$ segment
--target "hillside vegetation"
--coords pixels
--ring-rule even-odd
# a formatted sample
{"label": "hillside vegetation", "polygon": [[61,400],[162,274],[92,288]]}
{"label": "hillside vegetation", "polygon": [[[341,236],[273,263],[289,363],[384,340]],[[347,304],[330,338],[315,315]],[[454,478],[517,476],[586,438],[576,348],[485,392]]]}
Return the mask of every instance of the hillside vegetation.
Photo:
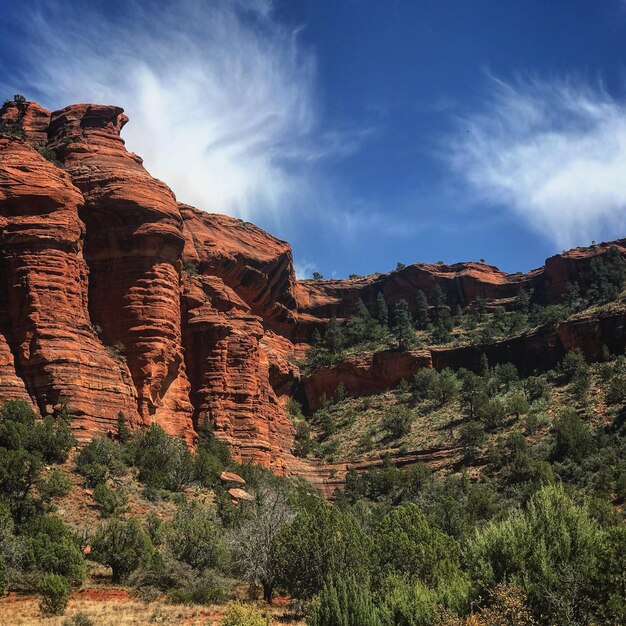
{"label": "hillside vegetation", "polygon": [[[25,401],[8,401],[0,409],[0,588],[10,594],[0,601],[0,610],[7,623],[37,623],[19,614],[19,599],[37,597],[42,620],[67,626],[112,623],[215,623],[224,626],[256,626],[276,621],[313,626],[614,625],[626,623],[626,525],[623,512],[626,495],[626,356],[605,351],[601,362],[588,363],[580,351],[570,350],[556,369],[520,373],[513,364],[482,362],[480,371],[423,369],[393,390],[352,399],[339,387],[313,415],[306,416],[293,399],[289,408],[298,432],[296,452],[304,457],[353,464],[332,504],[322,499],[307,482],[277,477],[259,468],[236,465],[208,428],[202,431],[195,452],[156,425],[131,433],[121,413],[116,433],[76,449],[66,406],[41,421]],[[624,282],[624,261],[610,255],[595,265],[597,276],[583,295],[572,286],[566,302],[549,308],[530,305],[530,294],[520,293],[508,310],[477,305],[465,311],[451,312],[438,295],[424,306],[423,319],[414,319],[401,302],[390,315],[381,300],[376,318],[362,305],[347,323],[331,322],[309,353],[308,372],[335,362],[348,352],[384,346],[405,350],[418,344],[488,340],[596,307],[620,307]],[[134,616],[123,622],[122,612],[106,614],[80,600],[79,589],[126,596]]]}

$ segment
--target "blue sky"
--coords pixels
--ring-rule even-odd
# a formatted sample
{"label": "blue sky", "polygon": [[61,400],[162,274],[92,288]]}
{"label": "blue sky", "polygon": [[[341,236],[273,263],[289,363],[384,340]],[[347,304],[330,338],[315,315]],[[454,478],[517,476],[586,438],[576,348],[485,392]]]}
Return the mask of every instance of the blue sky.
{"label": "blue sky", "polygon": [[150,172],[166,181],[181,200],[210,211],[225,212],[254,222],[292,244],[299,276],[316,271],[332,278],[390,270],[397,262],[486,260],[508,271],[528,270],[565,247],[626,236],[626,3],[619,0],[472,0],[176,0],[148,2],[112,0],[0,0],[0,83],[6,98],[18,92],[53,109],[72,102],[108,102],[123,105],[132,120],[123,132],[129,148],[143,156]]}

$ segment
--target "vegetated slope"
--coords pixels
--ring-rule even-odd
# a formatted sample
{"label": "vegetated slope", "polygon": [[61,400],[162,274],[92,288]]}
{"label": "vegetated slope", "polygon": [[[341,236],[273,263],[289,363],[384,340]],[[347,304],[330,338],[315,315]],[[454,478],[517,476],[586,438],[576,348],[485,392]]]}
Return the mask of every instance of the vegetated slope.
{"label": "vegetated slope", "polygon": [[[626,366],[624,362],[624,241],[571,251],[548,260],[545,267],[525,275],[507,275],[483,263],[404,267],[388,274],[337,281],[295,281],[289,246],[250,224],[177,204],[166,186],[148,175],[137,156],[126,152],[119,134],[127,118],[117,106],[75,105],[52,114],[17,97],[2,107],[0,133],[0,237],[3,246],[0,321],[1,386],[0,431],[0,589],[12,593],[0,600],[2,619],[16,622],[18,600],[36,593],[44,616],[68,612],[67,626],[94,623],[99,609],[80,602],[80,589],[102,588],[102,598],[145,598],[150,608],[137,618],[163,623],[195,617],[186,608],[174,614],[162,604],[208,606],[194,613],[197,619],[220,619],[220,626],[260,626],[275,608],[253,600],[259,592],[268,602],[279,592],[294,600],[281,617],[313,626],[448,626],[621,624],[626,618],[624,501],[626,497]],[[336,503],[329,504],[306,482],[278,477],[249,463],[314,479]]]}

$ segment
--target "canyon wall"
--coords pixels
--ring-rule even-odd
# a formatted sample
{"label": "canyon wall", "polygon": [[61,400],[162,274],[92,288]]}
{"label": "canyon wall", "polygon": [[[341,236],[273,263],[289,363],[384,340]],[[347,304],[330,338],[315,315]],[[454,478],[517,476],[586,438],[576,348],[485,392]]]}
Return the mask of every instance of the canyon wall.
{"label": "canyon wall", "polygon": [[[313,411],[322,395],[332,396],[340,382],[353,395],[382,391],[413,375],[420,367],[477,367],[483,350],[493,362],[508,360],[527,370],[557,362],[570,347],[581,347],[590,358],[598,357],[603,345],[622,352],[626,341],[623,312],[586,316],[489,346],[356,355],[302,380],[295,356],[302,357],[315,328],[323,328],[331,317],[348,318],[360,298],[375,315],[378,293],[383,293],[390,307],[404,298],[414,310],[418,288],[430,293],[439,284],[450,306],[468,306],[483,297],[489,306],[509,306],[522,288],[540,305],[559,301],[569,281],[585,282],[591,259],[607,250],[608,243],[577,249],[550,258],[543,267],[524,274],[507,274],[485,263],[417,264],[385,274],[330,281],[296,281],[290,246],[247,222],[178,203],[169,187],[146,172],[140,157],[128,151],[120,134],[128,120],[119,106],[78,104],[51,113],[33,102],[6,102],[0,113],[0,400],[19,398],[31,403],[42,415],[57,413],[67,402],[78,441],[115,431],[118,414],[124,414],[131,428],[155,423],[193,445],[200,427],[209,423],[238,461],[262,464],[278,473],[295,473],[325,481],[324,469],[293,457],[294,431],[285,409],[288,398],[302,393]],[[625,239],[614,243],[626,254]]]}

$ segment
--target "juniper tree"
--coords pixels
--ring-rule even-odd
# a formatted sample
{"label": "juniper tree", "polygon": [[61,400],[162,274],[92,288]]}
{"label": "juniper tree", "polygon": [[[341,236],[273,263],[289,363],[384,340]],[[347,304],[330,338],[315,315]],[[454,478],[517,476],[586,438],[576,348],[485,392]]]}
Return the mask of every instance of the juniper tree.
{"label": "juniper tree", "polygon": [[429,318],[429,308],[427,299],[425,293],[419,288],[416,294],[416,318],[415,325],[417,329],[424,330],[428,326]]}
{"label": "juniper tree", "polygon": [[394,311],[394,324],[392,330],[397,342],[398,348],[403,351],[411,349],[414,345],[415,341],[415,335],[410,312],[406,300],[400,300],[397,304]]}
{"label": "juniper tree", "polygon": [[246,517],[244,522],[230,534],[229,543],[231,550],[232,563],[235,569],[245,580],[253,584],[260,583],[263,588],[263,595],[266,602],[272,602],[274,584],[278,575],[277,542],[278,535],[285,525],[289,523],[294,516],[284,493],[273,487],[265,486],[257,494],[255,502],[246,506]]}
{"label": "juniper tree", "polygon": [[432,310],[431,315],[432,321],[436,324],[439,320],[441,316],[446,304],[446,300],[445,295],[441,287],[437,284],[433,290],[430,295],[430,302],[432,306]]}
{"label": "juniper tree", "polygon": [[389,323],[389,312],[387,303],[384,294],[381,292],[379,292],[377,298],[378,320],[382,326],[387,327]]}
{"label": "juniper tree", "polygon": [[112,579],[114,583],[120,582],[139,566],[148,556],[152,548],[150,538],[142,529],[137,519],[131,518],[124,521],[115,519],[99,527],[92,542],[92,558],[96,561],[111,567],[112,571]]}

